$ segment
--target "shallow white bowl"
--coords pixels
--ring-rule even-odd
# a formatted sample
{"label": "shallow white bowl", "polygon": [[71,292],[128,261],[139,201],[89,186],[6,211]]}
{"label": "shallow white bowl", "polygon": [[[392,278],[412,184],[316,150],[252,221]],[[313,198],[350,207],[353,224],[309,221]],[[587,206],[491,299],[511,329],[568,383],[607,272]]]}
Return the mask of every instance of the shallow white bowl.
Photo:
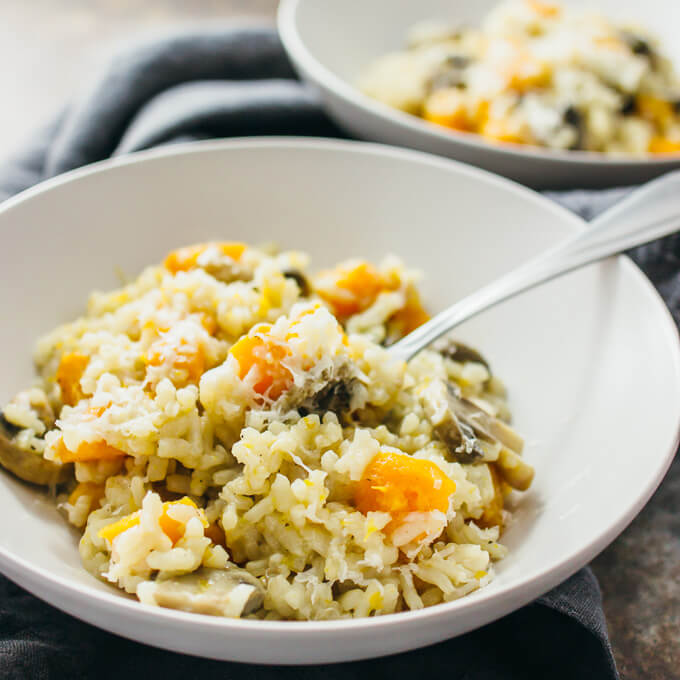
{"label": "shallow white bowl", "polygon": [[[634,518],[661,479],[675,450],[680,410],[680,357],[675,326],[654,289],[629,260],[620,258],[579,271],[521,296],[461,327],[458,336],[480,347],[508,386],[517,428],[527,437],[526,458],[537,468],[534,486],[520,501],[515,522],[503,537],[511,554],[498,565],[497,578],[489,587],[455,602],[419,611],[355,621],[294,623],[228,620],[144,606],[88,575],[80,565],[75,536],[48,499],[0,472],[0,570],[19,584],[63,610],[115,633],[154,645],[214,658],[266,663],[312,663],[358,659],[410,649],[463,633],[512,611],[562,581],[605,547]],[[30,349],[37,335],[81,312],[89,290],[117,286],[117,267],[132,275],[180,244],[214,238],[277,242],[311,252],[317,267],[357,254],[377,259],[392,251],[425,272],[424,293],[433,310],[441,308],[585,225],[578,218],[528,190],[478,170],[421,153],[359,143],[260,139],[179,146],[140,154],[82,169],[48,182],[0,206],[1,268],[0,306],[5,320],[0,345],[0,404],[33,380]]]}
{"label": "shallow white bowl", "polygon": [[[281,0],[278,21],[279,32],[290,57],[299,74],[318,89],[330,115],[341,126],[358,138],[388,143],[435,153],[479,166],[537,188],[601,187],[638,183],[680,165],[680,154],[650,156],[646,158],[612,158],[593,152],[559,151],[489,142],[477,135],[449,130],[393,109],[362,94],[354,85],[361,71],[378,56],[403,47],[408,29],[416,22],[426,19],[440,19],[476,26],[497,0]],[[661,38],[663,47],[680,67],[680,43],[677,39],[677,28],[680,24],[680,2],[671,0],[560,0],[565,4],[579,4],[601,9],[605,14],[618,20],[632,19],[651,29]]]}

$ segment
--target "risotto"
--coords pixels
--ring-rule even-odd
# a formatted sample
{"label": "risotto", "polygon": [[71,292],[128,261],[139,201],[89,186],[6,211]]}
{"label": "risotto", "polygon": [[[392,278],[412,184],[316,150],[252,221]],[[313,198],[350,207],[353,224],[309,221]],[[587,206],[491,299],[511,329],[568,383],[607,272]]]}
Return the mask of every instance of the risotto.
{"label": "risotto", "polygon": [[566,7],[537,0],[508,0],[490,11],[479,28],[429,22],[412,27],[406,50],[382,56],[364,71],[358,86],[370,96],[386,104],[451,129],[479,134],[488,140],[569,150],[585,150],[615,154],[680,153],[680,78],[652,35],[637,26],[622,25],[581,7]]}
{"label": "risotto", "polygon": [[38,382],[5,405],[0,415],[0,463],[26,481],[50,487],[67,520],[82,531],[78,550],[88,572],[149,604],[220,616],[294,620],[329,619],[385,614],[447,602],[488,584],[493,576],[493,563],[507,554],[498,539],[509,518],[506,499],[513,490],[527,490],[534,470],[521,458],[522,438],[510,427],[503,386],[477,350],[447,339],[406,363],[392,357],[386,347],[428,319],[416,287],[417,275],[391,256],[378,265],[356,259],[310,275],[306,254],[235,243],[207,243],[179,249],[118,291],[91,294],[85,315],[39,339],[35,353]]}

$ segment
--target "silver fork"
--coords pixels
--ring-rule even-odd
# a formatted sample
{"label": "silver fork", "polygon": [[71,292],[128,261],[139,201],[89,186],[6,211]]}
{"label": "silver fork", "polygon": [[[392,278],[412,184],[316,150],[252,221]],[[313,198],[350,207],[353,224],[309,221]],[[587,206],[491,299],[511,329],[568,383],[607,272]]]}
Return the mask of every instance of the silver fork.
{"label": "silver fork", "polygon": [[438,338],[466,320],[520,293],[578,268],[672,233],[680,228],[680,169],[652,181],[635,191],[593,220],[588,228],[560,243],[444,310],[390,347],[388,351],[395,356],[407,361]]}

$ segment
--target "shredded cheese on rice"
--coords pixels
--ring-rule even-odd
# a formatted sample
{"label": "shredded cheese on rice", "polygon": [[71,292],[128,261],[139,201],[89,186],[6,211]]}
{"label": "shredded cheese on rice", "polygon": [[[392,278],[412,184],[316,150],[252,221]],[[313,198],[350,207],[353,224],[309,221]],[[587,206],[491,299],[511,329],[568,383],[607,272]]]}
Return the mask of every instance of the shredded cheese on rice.
{"label": "shredded cheese on rice", "polygon": [[[429,318],[416,289],[417,276],[392,256],[379,265],[356,259],[311,276],[306,255],[294,251],[277,253],[227,241],[179,248],[119,291],[92,294],[85,316],[59,327],[38,341],[35,356],[40,385],[19,395],[3,409],[4,418],[18,430],[11,444],[51,464],[71,467],[58,500],[70,523],[83,530],[79,553],[88,572],[152,604],[217,615],[275,619],[327,619],[375,615],[429,606],[461,597],[493,579],[493,562],[505,557],[505,548],[498,542],[507,514],[504,500],[517,476],[503,476],[502,459],[518,466],[521,439],[495,416],[507,416],[502,386],[486,365],[439,350],[426,350],[407,365],[391,356],[385,347]],[[464,419],[474,401],[486,405],[483,422],[501,439],[479,459],[474,444],[483,435]],[[454,437],[472,437],[463,455]],[[440,399],[431,414],[423,398]],[[521,483],[530,478],[530,468],[523,462]]]}

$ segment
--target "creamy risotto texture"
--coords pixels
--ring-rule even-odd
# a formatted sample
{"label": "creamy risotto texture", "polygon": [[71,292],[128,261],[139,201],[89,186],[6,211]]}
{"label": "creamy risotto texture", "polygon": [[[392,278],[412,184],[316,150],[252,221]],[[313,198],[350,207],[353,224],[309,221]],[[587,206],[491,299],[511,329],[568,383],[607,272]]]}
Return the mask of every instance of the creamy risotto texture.
{"label": "creamy risotto texture", "polygon": [[49,487],[68,521],[83,532],[78,550],[88,572],[149,604],[218,616],[307,620],[366,616],[416,609],[455,599],[487,584],[506,550],[498,539],[509,517],[505,502],[512,489],[527,490],[534,472],[521,458],[522,440],[509,425],[503,387],[479,352],[453,340],[445,340],[407,363],[392,358],[386,347],[428,319],[416,288],[417,276],[394,257],[377,264],[355,259],[313,274],[305,254],[219,242],[181,248],[118,291],[91,294],[85,315],[38,340],[35,357],[39,381],[3,407],[0,422],[0,463],[19,478]]}
{"label": "creamy risotto texture", "polygon": [[459,26],[432,21],[414,26],[407,39],[407,49],[381,57],[368,67],[359,80],[359,87],[370,96],[386,104],[451,129],[475,133],[493,141],[542,146],[555,149],[596,151],[615,154],[680,153],[680,79],[657,40],[642,28],[618,23],[584,7],[563,6],[538,0],[508,0],[491,11],[479,27]]}

